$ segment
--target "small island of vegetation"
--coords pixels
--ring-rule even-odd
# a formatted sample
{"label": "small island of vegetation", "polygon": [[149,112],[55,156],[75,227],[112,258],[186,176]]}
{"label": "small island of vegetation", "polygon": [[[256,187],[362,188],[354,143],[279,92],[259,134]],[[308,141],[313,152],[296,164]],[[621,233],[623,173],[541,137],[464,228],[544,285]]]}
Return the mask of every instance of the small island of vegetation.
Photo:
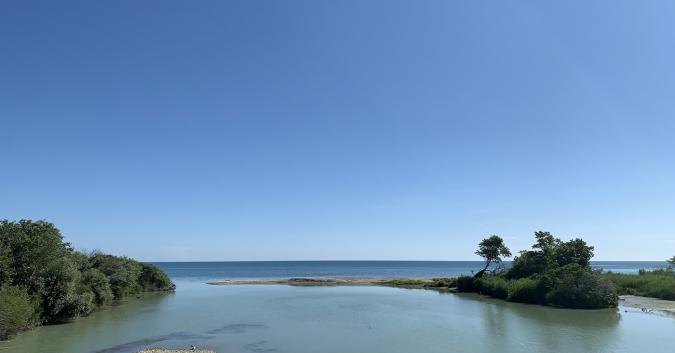
{"label": "small island of vegetation", "polygon": [[587,309],[613,308],[619,304],[619,295],[633,295],[668,300],[675,300],[675,256],[668,260],[670,267],[651,271],[641,270],[636,274],[603,273],[601,269],[594,269],[589,265],[595,249],[580,238],[564,242],[548,232],[535,232],[535,242],[531,250],[521,251],[508,270],[503,264],[503,258],[510,257],[511,252],[500,236],[493,235],[480,242],[476,253],[485,260],[485,267],[472,276],[462,276],[455,278],[415,279],[392,279],[379,284],[394,287],[416,289],[454,290],[460,292],[473,292],[509,301],[566,308]]}
{"label": "small island of vegetation", "polygon": [[[494,235],[480,243],[477,254],[485,259],[487,267],[473,276],[462,276],[457,279],[457,290],[461,292],[476,292],[509,301],[569,308],[592,309],[617,307],[619,298],[612,282],[603,276],[601,270],[593,270],[590,265],[594,248],[581,239],[574,239],[566,242],[554,237],[550,232],[535,232],[536,241],[531,250],[522,251],[515,257],[511,267],[505,270],[502,264],[502,256],[510,256],[510,252],[500,237]],[[495,264],[494,268],[490,270],[490,264]]]}
{"label": "small island of vegetation", "polygon": [[129,258],[109,255],[96,251],[87,254],[73,250],[70,244],[65,242],[59,230],[51,222],[23,220],[16,222],[4,220],[0,222],[0,340],[11,338],[18,333],[29,329],[37,325],[63,322],[71,318],[88,315],[99,308],[130,296],[149,291],[170,291],[176,288],[166,274],[152,264],[142,263]]}

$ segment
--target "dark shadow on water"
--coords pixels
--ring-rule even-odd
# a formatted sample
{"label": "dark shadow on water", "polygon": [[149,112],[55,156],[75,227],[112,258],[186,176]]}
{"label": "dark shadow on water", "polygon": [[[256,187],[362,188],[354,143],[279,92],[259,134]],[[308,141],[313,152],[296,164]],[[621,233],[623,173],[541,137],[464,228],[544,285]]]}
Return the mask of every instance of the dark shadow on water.
{"label": "dark shadow on water", "polygon": [[182,341],[194,341],[201,342],[212,338],[213,336],[198,334],[187,332],[175,332],[167,335],[143,339],[125,343],[101,350],[95,352],[98,353],[121,353],[134,352],[141,349],[146,348],[150,345],[154,345],[161,342]]}
{"label": "dark shadow on water", "polygon": [[225,326],[207,331],[205,333],[212,334],[219,334],[240,333],[244,333],[250,330],[255,329],[263,329],[268,327],[266,325],[258,324],[230,324]]}
{"label": "dark shadow on water", "polygon": [[275,352],[276,350],[277,349],[265,347],[267,343],[268,342],[263,340],[256,342],[247,344],[242,347],[244,349],[251,352],[258,353]]}
{"label": "dark shadow on water", "polygon": [[[169,348],[173,346],[185,346],[185,344],[178,344],[187,341],[193,341],[189,343],[197,343],[201,344],[205,341],[213,338],[221,334],[238,334],[245,333],[251,330],[268,328],[266,325],[258,324],[229,324],[222,327],[209,330],[203,334],[188,332],[176,332],[166,335],[148,338],[125,343],[94,352],[97,353],[131,353],[161,343]],[[260,341],[243,346],[246,349],[255,352],[270,352],[277,350],[265,347],[266,341]]]}

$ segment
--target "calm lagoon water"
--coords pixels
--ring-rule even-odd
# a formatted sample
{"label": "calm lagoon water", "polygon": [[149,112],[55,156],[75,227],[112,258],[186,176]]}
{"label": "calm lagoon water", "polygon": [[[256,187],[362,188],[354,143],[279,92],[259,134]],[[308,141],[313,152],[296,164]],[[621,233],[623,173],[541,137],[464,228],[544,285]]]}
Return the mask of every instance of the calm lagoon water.
{"label": "calm lagoon water", "polygon": [[[219,352],[357,353],[466,352],[670,352],[675,343],[675,318],[630,309],[589,311],[566,310],[510,303],[472,295],[445,294],[432,291],[369,287],[217,286],[203,284],[201,274],[190,277],[184,271],[182,276],[167,268],[179,288],[172,294],[149,295],[118,305],[66,324],[42,327],[24,334],[10,342],[0,343],[0,352],[45,353],[129,353],[145,347],[187,347],[192,344],[213,349]],[[237,277],[233,276],[218,276],[210,279]],[[260,277],[275,277],[268,273]]]}

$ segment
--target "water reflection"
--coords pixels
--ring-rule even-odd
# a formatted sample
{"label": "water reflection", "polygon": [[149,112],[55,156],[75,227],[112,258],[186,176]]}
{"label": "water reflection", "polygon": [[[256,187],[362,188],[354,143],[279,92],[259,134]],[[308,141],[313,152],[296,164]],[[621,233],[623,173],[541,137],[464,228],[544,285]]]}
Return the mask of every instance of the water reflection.
{"label": "water reflection", "polygon": [[584,311],[559,309],[505,302],[470,294],[447,294],[421,290],[411,290],[377,287],[350,287],[308,288],[280,286],[263,286],[219,287],[193,284],[171,296],[151,296],[114,307],[68,324],[39,328],[8,343],[11,352],[34,353],[129,353],[150,347],[185,348],[193,344],[222,353],[311,353],[319,351],[323,353],[446,353],[450,351],[477,353],[563,352],[568,353],[658,351],[658,345],[675,343],[672,331],[674,320],[647,314],[627,313],[623,316],[615,310]]}

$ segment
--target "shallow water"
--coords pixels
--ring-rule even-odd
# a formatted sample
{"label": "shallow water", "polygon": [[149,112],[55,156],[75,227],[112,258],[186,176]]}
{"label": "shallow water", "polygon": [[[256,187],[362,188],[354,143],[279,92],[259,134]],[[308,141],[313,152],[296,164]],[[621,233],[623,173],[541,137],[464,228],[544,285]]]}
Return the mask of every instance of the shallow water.
{"label": "shallow water", "polygon": [[432,291],[373,287],[332,287],[250,286],[211,286],[195,281],[177,281],[178,289],[175,294],[147,296],[94,314],[67,324],[42,327],[24,334],[9,343],[0,344],[8,352],[37,353],[126,353],[149,347],[187,347],[192,344],[221,352],[357,353],[464,352],[667,352],[675,345],[675,319],[631,309],[627,312],[622,310],[574,311],[511,303],[469,295],[445,294]]}

